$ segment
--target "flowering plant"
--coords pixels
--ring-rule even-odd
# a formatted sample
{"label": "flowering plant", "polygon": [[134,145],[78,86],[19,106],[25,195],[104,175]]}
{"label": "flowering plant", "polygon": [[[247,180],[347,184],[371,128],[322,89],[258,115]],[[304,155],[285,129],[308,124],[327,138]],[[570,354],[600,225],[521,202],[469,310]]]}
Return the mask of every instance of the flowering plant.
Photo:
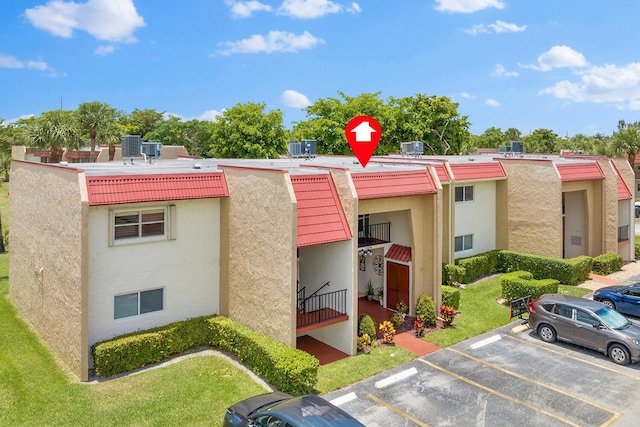
{"label": "flowering plant", "polygon": [[457,313],[455,308],[449,306],[441,305],[440,308],[440,313],[442,317],[445,326],[450,326],[452,323]]}
{"label": "flowering plant", "polygon": [[396,331],[391,322],[389,321],[385,321],[379,325],[379,329],[381,333],[382,331],[383,337],[383,343],[386,344],[393,344],[393,340],[395,336],[396,332]]}
{"label": "flowering plant", "polygon": [[425,325],[424,317],[418,316],[414,322],[414,326],[415,332],[416,337],[420,337],[424,335]]}

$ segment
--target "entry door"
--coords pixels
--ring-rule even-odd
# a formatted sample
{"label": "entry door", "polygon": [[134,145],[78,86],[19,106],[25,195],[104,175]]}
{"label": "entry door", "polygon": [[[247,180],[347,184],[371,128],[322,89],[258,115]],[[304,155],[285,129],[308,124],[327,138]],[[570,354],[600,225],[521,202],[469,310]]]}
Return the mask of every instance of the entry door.
{"label": "entry door", "polygon": [[409,266],[399,264],[391,262],[387,262],[387,307],[394,310],[400,301],[404,301],[409,306],[411,306],[409,299]]}

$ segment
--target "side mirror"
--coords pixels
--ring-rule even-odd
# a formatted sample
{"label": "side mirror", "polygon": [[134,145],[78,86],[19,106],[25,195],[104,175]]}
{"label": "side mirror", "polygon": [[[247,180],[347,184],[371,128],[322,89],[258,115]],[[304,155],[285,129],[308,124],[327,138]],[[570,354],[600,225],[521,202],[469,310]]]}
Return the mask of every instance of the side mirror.
{"label": "side mirror", "polygon": [[593,324],[593,326],[592,324],[593,328],[598,329],[603,329],[604,326],[600,323],[596,324]]}

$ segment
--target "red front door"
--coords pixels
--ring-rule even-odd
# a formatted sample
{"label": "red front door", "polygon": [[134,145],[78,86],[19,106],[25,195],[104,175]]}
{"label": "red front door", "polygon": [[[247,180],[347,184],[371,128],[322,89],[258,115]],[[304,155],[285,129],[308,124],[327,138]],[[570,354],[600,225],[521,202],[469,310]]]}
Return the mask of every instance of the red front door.
{"label": "red front door", "polygon": [[411,306],[409,299],[409,268],[408,266],[395,263],[388,261],[386,266],[387,276],[387,307],[394,310],[400,301],[406,302],[407,306]]}

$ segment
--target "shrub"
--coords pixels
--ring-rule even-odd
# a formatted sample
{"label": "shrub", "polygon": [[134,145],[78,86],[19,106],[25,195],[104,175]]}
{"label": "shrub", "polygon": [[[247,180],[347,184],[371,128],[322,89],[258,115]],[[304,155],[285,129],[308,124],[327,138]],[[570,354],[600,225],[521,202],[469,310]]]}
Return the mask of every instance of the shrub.
{"label": "shrub", "polygon": [[508,272],[501,276],[500,280],[502,292],[502,296],[508,304],[514,300],[527,296],[531,296],[532,300],[546,293],[557,293],[559,281],[552,279],[547,279],[535,280],[530,272],[522,271]]}
{"label": "shrub", "polygon": [[414,326],[415,332],[416,337],[422,337],[424,334],[425,329],[424,322],[424,318],[418,316],[414,322]]}
{"label": "shrub", "polygon": [[497,255],[499,251],[494,250],[481,254],[465,258],[456,259],[455,264],[465,269],[465,274],[464,279],[460,282],[465,283],[469,283],[485,276],[493,274],[497,271]]}
{"label": "shrub", "polygon": [[394,327],[393,326],[390,321],[384,321],[383,323],[379,325],[379,329],[381,332],[383,336],[383,343],[388,344],[393,344],[393,340],[395,336],[396,332]]}
{"label": "shrub", "polygon": [[361,352],[367,349],[372,343],[372,341],[369,335],[365,333],[364,335],[358,337],[357,342],[357,352]]}
{"label": "shrub", "polygon": [[402,326],[404,322],[404,319],[401,313],[397,312],[395,312],[391,317],[391,322],[393,326],[396,330],[401,329]]}
{"label": "shrub", "polygon": [[550,278],[558,280],[561,284],[574,286],[586,279],[592,267],[592,258],[587,256],[581,256],[569,259],[563,259],[525,254],[509,251],[500,251],[497,256],[498,262],[498,270],[506,273],[516,271],[530,271],[535,279],[546,279]]}
{"label": "shrub", "polygon": [[358,329],[358,336],[360,337],[365,335],[368,335],[371,339],[375,339],[376,333],[375,323],[371,316],[367,314],[362,314],[359,316]]}
{"label": "shrub", "polygon": [[435,304],[432,298],[424,294],[420,296],[416,304],[416,317],[420,317],[424,319],[425,327],[431,327],[436,325],[436,313]]}
{"label": "shrub", "polygon": [[635,258],[636,260],[640,260],[640,242],[636,243],[635,244]]}
{"label": "shrub", "polygon": [[449,306],[443,305],[441,305],[440,309],[440,313],[444,323],[445,327],[450,326],[451,326],[452,323],[457,313],[455,308]]}
{"label": "shrub", "polygon": [[460,289],[450,286],[441,286],[442,294],[442,304],[448,306],[455,308],[457,310],[459,309],[460,299]]}
{"label": "shrub", "polygon": [[603,254],[593,258],[592,271],[597,274],[604,275],[608,275],[616,272],[622,270],[623,260],[621,256],[617,254]]}
{"label": "shrub", "polygon": [[296,395],[306,394],[312,391],[317,381],[318,360],[307,353],[287,346],[222,316],[194,318],[153,329],[123,336],[95,344],[91,348],[96,375],[103,377],[133,370],[162,360],[169,356],[181,353],[191,348],[207,345],[235,354],[238,360],[279,390]]}
{"label": "shrub", "polygon": [[466,270],[462,267],[457,265],[451,264],[443,264],[443,268],[442,275],[443,285],[451,286],[455,283],[462,283],[465,279],[466,274]]}

